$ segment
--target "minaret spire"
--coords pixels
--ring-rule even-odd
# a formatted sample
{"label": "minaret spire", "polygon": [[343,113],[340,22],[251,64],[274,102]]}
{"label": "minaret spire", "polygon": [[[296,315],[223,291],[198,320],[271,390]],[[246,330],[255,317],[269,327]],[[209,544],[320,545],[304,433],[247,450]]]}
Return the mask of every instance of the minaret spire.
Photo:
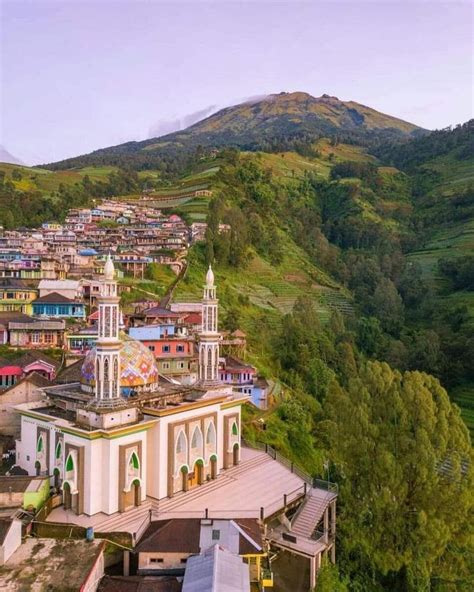
{"label": "minaret spire", "polygon": [[209,265],[205,283],[202,304],[202,325],[199,343],[199,380],[204,384],[214,384],[218,382],[219,355],[219,345],[220,335],[218,332],[218,301],[216,295],[216,288],[214,284],[214,276],[211,265]]}
{"label": "minaret spire", "polygon": [[109,405],[120,400],[120,356],[121,342],[119,337],[120,317],[119,298],[117,292],[117,283],[115,279],[115,268],[109,252],[104,268],[104,277],[101,283],[101,289],[98,301],[99,316],[98,329],[98,337],[96,347],[95,390],[96,403],[100,405]]}

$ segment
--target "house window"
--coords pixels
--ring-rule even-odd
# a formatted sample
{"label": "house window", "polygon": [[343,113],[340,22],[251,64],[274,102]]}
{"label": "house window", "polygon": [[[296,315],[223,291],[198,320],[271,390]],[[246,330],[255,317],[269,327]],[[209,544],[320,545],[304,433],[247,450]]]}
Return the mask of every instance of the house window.
{"label": "house window", "polygon": [[31,335],[31,342],[34,343],[40,343],[41,339],[41,336],[39,332],[33,332]]}
{"label": "house window", "polygon": [[165,362],[167,363],[163,363],[162,366],[163,370],[169,369],[170,367],[170,366],[169,362]]}
{"label": "house window", "polygon": [[180,562],[183,564],[187,563],[187,558],[181,558]]}
{"label": "house window", "polygon": [[149,347],[148,345],[148,349],[153,352],[155,351],[155,347],[154,345],[150,345]]}
{"label": "house window", "polygon": [[154,563],[155,564],[159,563],[163,563],[163,558],[157,558],[153,557],[151,558],[150,559],[150,563]]}
{"label": "house window", "polygon": [[50,344],[54,342],[54,334],[51,332],[46,332],[44,336],[44,342]]}
{"label": "house window", "polygon": [[170,346],[168,345],[163,345],[162,348],[162,352],[165,353],[169,353],[170,351]]}
{"label": "house window", "polygon": [[220,530],[214,530],[213,528],[212,533],[212,540],[220,540]]}
{"label": "house window", "polygon": [[177,345],[176,350],[178,352],[184,352],[184,346],[182,345]]}

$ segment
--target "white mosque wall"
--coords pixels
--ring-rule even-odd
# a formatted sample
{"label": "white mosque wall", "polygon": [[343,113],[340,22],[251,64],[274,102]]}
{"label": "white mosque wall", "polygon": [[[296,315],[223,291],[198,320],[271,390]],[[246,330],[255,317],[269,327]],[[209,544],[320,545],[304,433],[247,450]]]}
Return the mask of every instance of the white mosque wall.
{"label": "white mosque wall", "polygon": [[166,469],[167,439],[165,448],[160,444],[161,438],[162,427],[159,421],[147,432],[146,452],[147,458],[147,495],[157,499],[160,499],[160,476],[163,472],[165,476],[164,480],[166,485]]}

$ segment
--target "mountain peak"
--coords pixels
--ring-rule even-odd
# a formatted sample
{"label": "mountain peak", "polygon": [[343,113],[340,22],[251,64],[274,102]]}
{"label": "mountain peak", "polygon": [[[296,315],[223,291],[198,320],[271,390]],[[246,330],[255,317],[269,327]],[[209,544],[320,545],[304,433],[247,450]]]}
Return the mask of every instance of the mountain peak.
{"label": "mountain peak", "polygon": [[[322,137],[336,137],[340,140],[367,145],[405,138],[423,131],[415,125],[383,113],[353,101],[343,101],[327,93],[317,98],[306,92],[297,91],[279,93],[251,98],[239,104],[222,109],[184,129],[145,141],[125,144],[96,151],[90,155],[78,158],[84,163],[99,163],[115,165],[126,161],[128,166],[149,168],[153,160],[193,151],[198,147],[220,148],[230,146],[246,150],[293,150],[295,142],[312,142]],[[56,164],[51,168],[66,168],[77,165],[77,159],[70,159]]]}

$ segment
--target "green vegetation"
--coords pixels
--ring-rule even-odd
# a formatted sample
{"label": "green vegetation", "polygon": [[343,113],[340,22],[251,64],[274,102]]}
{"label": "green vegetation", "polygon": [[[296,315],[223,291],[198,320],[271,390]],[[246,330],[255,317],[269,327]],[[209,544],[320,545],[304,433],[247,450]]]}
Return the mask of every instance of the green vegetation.
{"label": "green vegetation", "polygon": [[[272,407],[264,412],[248,407],[243,414],[245,434],[250,441],[266,441],[316,476],[328,476],[339,484],[338,569],[324,566],[320,582],[322,589],[358,592],[464,592],[472,589],[473,523],[473,457],[468,428],[474,427],[473,261],[472,123],[389,146],[386,140],[420,134],[413,127],[354,104],[327,97],[315,100],[302,92],[225,110],[186,131],[170,135],[162,142],[130,143],[74,160],[74,165],[129,166],[140,171],[114,169],[100,180],[85,176],[81,182],[38,197],[47,202],[30,211],[34,198],[17,184],[23,183],[22,171],[5,176],[0,195],[0,217],[8,227],[35,220],[60,208],[110,194],[133,195],[141,190],[149,169],[157,205],[180,213],[188,219],[207,219],[206,241],[190,249],[188,273],[177,285],[174,297],[176,301],[199,300],[208,263],[213,263],[221,308],[221,326],[230,330],[240,327],[248,334],[248,360],[276,385],[271,394]],[[126,305],[144,297],[159,299],[175,279],[168,268],[152,265],[143,280],[123,278],[132,290],[121,297]],[[25,201],[26,209],[8,219],[7,198]],[[212,198],[185,196],[198,187],[212,188]],[[55,165],[61,173],[72,161]]]}

